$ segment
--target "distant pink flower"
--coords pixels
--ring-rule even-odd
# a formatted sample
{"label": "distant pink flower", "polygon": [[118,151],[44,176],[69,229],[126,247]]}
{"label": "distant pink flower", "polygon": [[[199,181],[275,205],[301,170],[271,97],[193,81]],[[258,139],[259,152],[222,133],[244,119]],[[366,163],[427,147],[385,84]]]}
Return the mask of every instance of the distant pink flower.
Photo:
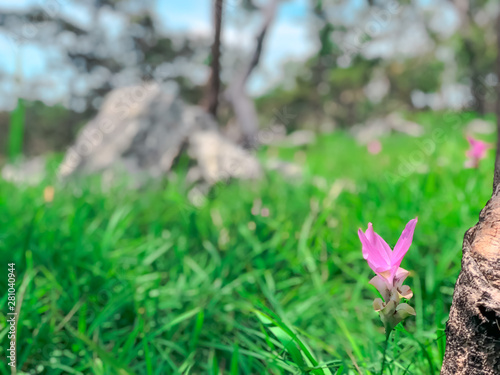
{"label": "distant pink flower", "polygon": [[369,153],[374,154],[378,154],[382,150],[382,146],[380,141],[378,140],[371,140],[367,145],[367,149]]}
{"label": "distant pink flower", "polygon": [[487,143],[476,139],[471,136],[467,136],[467,139],[470,145],[469,151],[468,149],[465,155],[469,158],[466,162],[466,167],[474,168],[478,168],[480,160],[485,158],[487,151],[491,146]]}
{"label": "distant pink flower", "polygon": [[386,283],[388,290],[394,287],[400,287],[409,272],[400,267],[401,262],[412,244],[414,230],[417,223],[417,217],[408,222],[393,250],[391,250],[390,246],[374,231],[371,223],[368,224],[368,229],[364,233],[360,228],[357,233],[362,244],[362,250],[363,256],[372,270]]}

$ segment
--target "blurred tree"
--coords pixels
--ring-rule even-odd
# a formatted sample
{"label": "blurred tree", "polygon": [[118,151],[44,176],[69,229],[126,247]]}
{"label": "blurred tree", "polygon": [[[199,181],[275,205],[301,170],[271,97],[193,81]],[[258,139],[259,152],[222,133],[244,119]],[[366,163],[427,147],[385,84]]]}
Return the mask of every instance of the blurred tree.
{"label": "blurred tree", "polygon": [[[80,112],[89,107],[94,109],[98,107],[103,96],[114,87],[150,80],[178,82],[180,90],[191,99],[193,95],[199,99],[202,94],[198,82],[190,82],[191,76],[186,61],[201,62],[202,56],[201,51],[205,51],[208,41],[202,38],[194,39],[179,35],[169,37],[165,36],[161,25],[155,20],[154,5],[151,0],[142,2],[122,0],[96,0],[94,1],[74,1],[67,5],[73,7],[75,11],[89,15],[89,18],[72,16],[57,2],[35,4],[20,11],[5,12],[0,15],[0,24],[4,25],[14,48],[28,44],[42,48],[49,45],[61,53],[62,58],[55,58],[50,61],[50,71],[59,68],[63,71],[69,67],[73,77],[68,88],[70,92],[69,107]],[[46,80],[40,80],[39,85],[46,85]],[[193,87],[197,87],[197,93],[193,92]],[[25,86],[28,93],[31,89]]]}
{"label": "blurred tree", "polygon": [[[152,80],[176,86],[185,101],[202,104],[223,123],[234,115],[247,144],[253,144],[259,122],[267,123],[274,118],[276,110],[288,106],[296,115],[285,124],[291,129],[301,127],[329,130],[335,125],[350,126],[395,110],[413,108],[415,93],[425,98],[419,107],[447,107],[444,88],[469,87],[474,97],[473,106],[481,112],[493,109],[490,92],[495,80],[492,17],[495,9],[493,0],[473,2],[458,0],[445,0],[434,3],[369,1],[359,2],[341,2],[334,0],[310,0],[308,13],[311,42],[318,49],[303,61],[289,61],[285,67],[285,79],[255,102],[247,93],[247,83],[258,65],[269,28],[273,21],[279,1],[214,0],[214,33],[208,37],[179,32],[168,32],[156,14],[155,3],[151,0],[141,2],[130,0],[73,0],[64,3],[71,8],[64,8],[59,1],[35,3],[15,11],[8,11],[0,14],[0,25],[6,30],[14,48],[27,45],[46,49],[51,56],[46,74],[21,94],[25,98],[40,99],[49,105],[60,102],[75,113],[84,113],[89,119],[100,105],[104,94],[116,87]],[[238,48],[220,45],[224,29],[222,21],[240,23],[260,16],[263,20],[256,33],[256,44],[249,56]],[[450,14],[459,9],[461,27],[448,32],[437,27],[443,8]],[[75,119],[68,130],[57,132],[57,137],[73,138],[79,123]],[[12,77],[0,76],[5,87],[12,83]],[[418,33],[421,40],[410,39]]]}
{"label": "blurred tree", "polygon": [[[50,56],[45,73],[29,83],[24,81],[20,91],[15,94],[28,99],[40,99],[48,104],[61,103],[73,114],[73,122],[70,117],[51,123],[39,119],[37,126],[27,126],[26,153],[33,154],[33,150],[47,150],[49,145],[68,145],[74,138],[82,117],[90,119],[100,106],[104,95],[114,88],[153,80],[162,83],[171,83],[188,102],[198,102],[202,96],[201,82],[197,76],[202,68],[209,40],[202,38],[189,38],[182,34],[166,36],[160,23],[155,20],[154,2],[148,0],[143,2],[120,0],[113,1],[99,0],[95,1],[76,1],[61,3],[57,1],[41,2],[0,14],[0,22],[15,54],[20,54],[25,47],[47,51],[45,56]],[[36,113],[29,113],[36,108],[40,109],[38,105],[26,105],[27,119],[51,112],[40,110]],[[7,87],[14,78],[4,74],[1,79]],[[49,133],[57,139],[46,139],[41,136]],[[124,98],[125,104],[141,98]],[[47,147],[41,145],[45,141]]]}
{"label": "blurred tree", "polygon": [[[367,1],[354,7],[351,2],[340,2],[325,0],[311,0],[311,27],[316,34],[318,50],[304,65],[295,67],[295,85],[285,83],[258,101],[259,111],[267,122],[272,116],[272,108],[284,104],[285,98],[300,114],[287,126],[294,127],[331,128],[330,123],[348,126],[397,110],[405,110],[417,107],[446,108],[451,106],[483,112],[494,108],[491,92],[495,79],[492,16],[495,12],[494,2],[486,0],[474,3],[466,13],[467,25],[457,24],[454,33],[452,18],[448,19],[447,30],[441,21],[443,10],[447,15],[460,14],[455,8],[461,5],[451,0],[429,4],[402,2]],[[467,100],[467,87],[472,94],[474,100]],[[417,95],[421,100],[416,105],[414,99]],[[415,30],[410,33],[408,24]]]}
{"label": "blurred tree", "polygon": [[225,96],[233,108],[237,121],[243,136],[243,143],[248,147],[252,147],[256,146],[259,124],[258,117],[254,102],[249,97],[246,91],[246,85],[249,78],[253,71],[258,65],[261,57],[264,41],[269,28],[275,17],[278,5],[281,0],[269,0],[267,4],[261,9],[262,15],[262,22],[257,33],[255,48],[248,62],[243,64],[243,68],[233,77],[226,91]]}
{"label": "blurred tree", "polygon": [[223,0],[215,0],[214,5],[214,39],[211,51],[211,69],[209,79],[206,90],[204,100],[205,107],[209,113],[216,117],[219,99],[220,83],[220,55],[221,33],[223,10]]}
{"label": "blurred tree", "polygon": [[[487,88],[485,82],[485,76],[489,73],[494,72],[495,55],[493,45],[493,38],[489,38],[485,37],[485,27],[480,27],[476,21],[479,12],[484,11],[488,1],[450,0],[455,6],[460,16],[459,37],[457,41],[457,59],[463,72],[463,77],[470,81],[470,87],[473,100],[473,109],[483,115],[486,110],[486,96]],[[488,24],[491,33],[493,29],[492,24]]]}

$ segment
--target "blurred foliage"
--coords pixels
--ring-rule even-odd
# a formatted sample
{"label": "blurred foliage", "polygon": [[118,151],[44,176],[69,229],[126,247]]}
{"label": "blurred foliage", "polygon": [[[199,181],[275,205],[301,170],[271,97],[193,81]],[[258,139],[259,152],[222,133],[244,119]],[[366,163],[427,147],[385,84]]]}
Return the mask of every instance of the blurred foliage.
{"label": "blurred foliage", "polygon": [[[96,113],[92,109],[82,113],[76,113],[60,105],[50,107],[39,101],[35,102],[25,101],[23,108],[25,126],[24,137],[16,138],[16,142],[21,142],[21,145],[16,145],[17,148],[21,147],[25,150],[24,155],[29,157],[53,151],[62,152],[73,140],[80,126],[87,121],[87,119]],[[12,136],[12,131],[16,126],[12,127],[12,122],[10,132],[8,127],[0,127],[0,139],[7,139]],[[7,143],[0,148],[0,152],[4,151],[7,155]],[[15,113],[20,109],[16,109]],[[2,150],[4,146],[6,150]]]}
{"label": "blurred foliage", "polygon": [[[282,82],[269,89],[256,100],[262,127],[275,120],[277,111],[286,107],[295,115],[284,123],[289,131],[301,128],[329,131],[335,127],[348,127],[394,111],[417,109],[413,99],[415,94],[430,95],[423,107],[431,106],[433,101],[447,100],[451,91],[462,97],[461,109],[473,109],[482,114],[494,111],[494,86],[497,79],[495,68],[496,50],[494,20],[496,6],[493,1],[473,2],[465,14],[459,4],[450,2],[429,6],[408,2],[399,2],[396,11],[384,2],[366,2],[357,10],[355,22],[348,22],[341,16],[349,2],[311,0],[308,14],[311,42],[317,44],[317,51],[307,59],[287,62],[283,69],[285,77]],[[73,140],[83,115],[88,121],[102,103],[103,96],[115,87],[150,80],[174,84],[187,103],[198,104],[202,96],[205,75],[210,57],[211,36],[167,31],[149,2],[124,1],[81,2],[89,10],[93,27],[83,28],[55,10],[51,13],[44,4],[0,15],[0,20],[15,43],[35,42],[44,45],[50,41],[63,50],[64,60],[52,63],[51,69],[57,69],[69,64],[76,72],[75,82],[93,82],[83,92],[74,81],[68,85],[68,99],[65,105],[76,119],[70,122],[61,109],[61,119],[51,117],[52,110],[42,111],[28,104],[26,111],[27,120],[25,152],[30,155],[67,146]],[[385,57],[366,55],[371,42],[397,43],[398,36],[408,30],[408,21],[421,26],[426,47],[405,53],[396,51]],[[226,1],[223,28],[253,19],[259,14],[254,1]],[[239,47],[223,45],[223,87],[230,83],[234,72],[247,56]],[[104,12],[115,12],[127,25],[116,40],[109,39],[100,17]],[[436,19],[442,8],[452,7],[460,22],[453,35],[436,29]],[[233,123],[232,114],[222,96],[220,126]],[[60,129],[56,132],[37,131],[30,121],[34,118],[43,125],[53,121]],[[368,32],[375,19],[380,27],[379,34]],[[24,35],[26,23],[35,29],[34,35]],[[0,131],[6,134],[2,128],[8,123],[1,121]],[[471,98],[467,97],[466,88],[471,90]],[[437,106],[450,106],[447,101]],[[46,136],[58,138],[54,140],[42,138]],[[463,85],[459,91],[455,84]],[[42,112],[49,117],[44,120]],[[384,35],[389,30],[393,35]],[[263,54],[269,53],[264,47]]]}
{"label": "blurred foliage", "polygon": [[[487,16],[493,4],[490,0],[473,4],[457,33],[447,37],[432,31],[426,20],[427,15],[415,5],[402,4],[396,19],[405,13],[412,12],[417,15],[415,21],[423,21],[430,39],[430,48],[414,57],[396,53],[390,58],[368,58],[363,55],[365,45],[374,38],[362,29],[363,21],[357,22],[353,29],[331,21],[334,5],[330,2],[318,0],[313,2],[319,48],[317,54],[304,63],[297,63],[293,70],[293,84],[286,82],[259,98],[257,102],[264,124],[270,121],[276,108],[290,107],[299,114],[287,125],[292,129],[306,127],[318,130],[324,123],[347,127],[396,110],[415,109],[412,96],[415,92],[447,96],[442,91],[445,86],[456,83],[463,84],[471,90],[470,99],[466,93],[459,93],[462,109],[475,109],[481,114],[494,111],[495,105],[494,84],[492,80],[496,75],[495,17]],[[355,42],[351,49],[357,50],[346,67],[338,64],[344,53],[342,44]],[[366,90],[372,80],[386,81],[387,87],[377,87],[379,98],[370,98]],[[363,22],[369,22],[375,13],[385,11],[384,4],[372,5]],[[344,41],[331,37],[340,34],[344,34]],[[401,31],[408,26],[401,22]],[[389,18],[387,28],[393,19]],[[482,19],[480,26],[476,19]]]}
{"label": "blurred foliage", "polygon": [[433,93],[438,91],[440,87],[440,79],[441,75],[445,69],[445,64],[440,61],[434,60],[431,56],[427,56],[427,59],[411,60],[401,63],[395,62],[389,65],[388,70],[388,74],[391,85],[394,89],[394,95],[397,96],[405,102],[411,103],[411,94],[415,89],[427,93]]}

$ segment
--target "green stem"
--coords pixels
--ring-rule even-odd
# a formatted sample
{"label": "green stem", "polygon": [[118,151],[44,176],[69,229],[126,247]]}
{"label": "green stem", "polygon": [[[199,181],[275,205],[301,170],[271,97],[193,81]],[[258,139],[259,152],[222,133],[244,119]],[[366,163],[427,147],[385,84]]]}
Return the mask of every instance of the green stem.
{"label": "green stem", "polygon": [[383,375],[385,367],[386,361],[386,354],[389,340],[392,330],[386,334],[386,338],[384,344],[383,359],[381,368],[380,375]]}

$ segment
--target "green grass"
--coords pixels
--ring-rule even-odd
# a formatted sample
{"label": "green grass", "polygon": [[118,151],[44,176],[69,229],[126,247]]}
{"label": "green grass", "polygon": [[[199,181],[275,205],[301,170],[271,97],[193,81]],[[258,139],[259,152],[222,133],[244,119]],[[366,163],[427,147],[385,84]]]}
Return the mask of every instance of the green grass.
{"label": "green grass", "polygon": [[18,157],[22,156],[23,143],[24,137],[25,115],[25,108],[23,99],[19,99],[16,108],[12,111],[10,119],[10,124],[8,136],[8,154],[11,161],[15,161]]}
{"label": "green grass", "polygon": [[[392,334],[387,353],[386,374],[438,374],[444,351],[444,329],[460,264],[462,239],[465,230],[474,225],[491,192],[493,151],[478,170],[463,169],[465,149],[464,124],[474,116],[424,113],[413,116],[425,126],[426,133],[421,139],[398,134],[382,139],[383,151],[374,157],[342,131],[321,137],[316,145],[301,149],[264,148],[260,153],[262,160],[273,154],[304,164],[304,179],[295,182],[269,172],[261,182],[238,181],[215,187],[203,207],[194,207],[188,200],[183,168],[179,167],[168,181],[156,182],[141,190],[129,191],[120,186],[106,190],[97,178],[65,185],[57,184],[52,177],[35,187],[21,187],[0,181],[0,258],[6,270],[0,284],[6,291],[8,262],[17,263],[17,302],[20,309],[18,333],[18,368],[26,373],[63,374],[379,374],[385,337],[379,318],[371,307],[377,292],[368,283],[373,274],[362,257],[356,230],[372,221],[376,230],[393,246],[407,221],[419,215],[413,244],[402,266],[412,272],[408,281],[415,294],[410,301],[418,316],[409,318]],[[45,204],[42,192],[47,185],[56,185],[54,202]],[[7,328],[1,328],[0,356],[6,358]],[[252,207],[260,201],[270,216],[252,215]],[[7,295],[1,300],[0,327],[5,327]],[[10,374],[6,361],[1,360],[0,373]],[[494,134],[481,138],[493,142]]]}

